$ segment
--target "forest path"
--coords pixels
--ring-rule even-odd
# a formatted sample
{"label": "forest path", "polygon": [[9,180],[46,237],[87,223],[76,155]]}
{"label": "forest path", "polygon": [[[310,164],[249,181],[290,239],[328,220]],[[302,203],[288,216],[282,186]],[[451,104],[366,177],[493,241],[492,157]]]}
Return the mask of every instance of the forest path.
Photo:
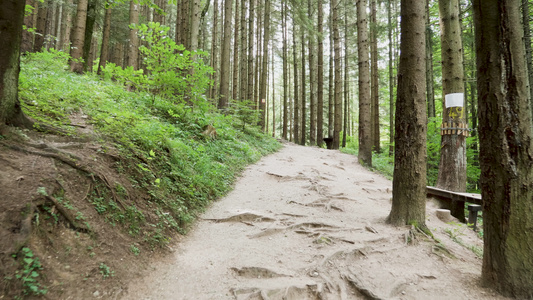
{"label": "forest path", "polygon": [[[286,143],[282,150],[266,157],[246,169],[230,194],[211,205],[185,238],[173,246],[173,253],[156,263],[146,276],[133,282],[122,296],[126,299],[388,299],[505,299],[479,286],[481,261],[468,247],[482,249],[482,242],[473,231],[456,223],[446,224],[435,216],[435,204],[427,203],[427,224],[441,244],[421,237],[412,245],[405,244],[410,232],[410,227],[392,227],[384,222],[391,208],[392,182],[360,166],[354,156],[335,151]],[[463,245],[452,241],[450,234]]]}

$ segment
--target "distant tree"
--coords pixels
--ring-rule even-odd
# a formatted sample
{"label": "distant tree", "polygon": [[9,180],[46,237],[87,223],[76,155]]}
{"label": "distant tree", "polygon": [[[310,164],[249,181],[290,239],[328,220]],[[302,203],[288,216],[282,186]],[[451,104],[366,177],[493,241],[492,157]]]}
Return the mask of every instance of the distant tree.
{"label": "distant tree", "polygon": [[360,163],[368,166],[372,166],[372,151],[371,122],[371,102],[369,56],[368,25],[367,12],[367,0],[358,0],[357,4],[358,54],[359,76],[359,147],[358,158]]}
{"label": "distant tree", "polygon": [[318,59],[317,68],[317,144],[322,147],[324,135],[323,131],[324,115],[324,66],[323,33],[323,0],[318,0],[317,7],[317,17],[318,47],[318,51],[317,55]]}
{"label": "distant tree", "polygon": [[295,143],[299,143],[301,139],[300,136],[300,109],[301,103],[299,95],[300,95],[299,86],[298,66],[297,51],[297,39],[295,18],[293,18],[293,25],[292,30],[293,32],[292,37],[293,59],[293,65],[294,73],[293,77],[294,87],[294,104],[293,115],[294,115],[293,119],[294,125],[293,135]]}
{"label": "distant tree", "polygon": [[380,121],[379,90],[379,74],[378,61],[379,57],[378,50],[378,37],[377,10],[377,0],[371,0],[370,31],[371,67],[371,127],[372,150],[376,152],[381,152],[380,139]]}
{"label": "distant tree", "polygon": [[83,72],[83,63],[82,59],[83,55],[83,47],[85,36],[85,30],[87,14],[88,0],[78,0],[77,8],[77,12],[72,33],[71,40],[70,56],[71,58],[69,62],[70,66],[70,69],[72,72],[81,73]]}
{"label": "distant tree", "polygon": [[231,20],[232,14],[233,0],[224,0],[224,26],[222,46],[221,57],[220,82],[220,86],[218,106],[219,109],[224,109],[228,107],[230,95],[229,87],[230,71],[230,63],[231,41]]}
{"label": "distant tree", "polygon": [[98,13],[97,9],[99,5],[98,0],[89,0],[87,8],[86,24],[85,29],[84,39],[83,46],[83,72],[92,71],[92,67],[93,63],[90,58],[91,44],[93,39],[93,35],[94,27]]}
{"label": "distant tree", "polygon": [[134,27],[139,24],[139,16],[140,4],[135,0],[130,0],[129,17],[129,23],[130,27],[129,34],[128,62],[128,65],[133,67],[134,70],[137,70],[139,68],[138,61],[139,53],[138,49],[139,45],[138,29]]}
{"label": "distant tree", "polygon": [[482,273],[482,281],[488,286],[495,288],[505,295],[521,299],[533,299],[533,293],[533,215],[533,142],[531,108],[528,102],[528,82],[523,33],[520,22],[519,0],[473,0],[477,61],[479,124],[478,130],[480,142],[481,190],[483,205],[484,251]]}
{"label": "distant tree", "polygon": [[314,8],[313,7],[313,0],[308,0],[308,19],[310,23],[310,27],[308,32],[308,48],[309,53],[308,57],[309,65],[309,81],[310,85],[309,90],[310,116],[309,139],[311,147],[312,146],[316,145],[317,115],[316,90],[316,58],[315,60],[316,52],[315,41],[316,35],[314,26],[313,15]]}
{"label": "distant tree", "polygon": [[283,111],[282,118],[282,138],[286,140],[288,139],[288,121],[289,117],[288,104],[288,95],[287,86],[288,84],[287,55],[287,7],[286,0],[282,0],[281,4],[282,8],[281,10],[282,28],[282,35],[283,39],[282,43],[282,63],[283,73],[282,77],[283,95],[283,102],[282,107]]}
{"label": "distant tree", "polygon": [[18,96],[18,86],[20,67],[20,51],[25,5],[25,1],[15,0],[0,0],[0,27],[1,25],[0,34],[0,63],[0,134],[2,134],[2,128],[5,124],[31,128],[32,124],[23,114]]}
{"label": "distant tree", "polygon": [[260,121],[261,128],[266,131],[266,119],[265,121],[266,113],[267,85],[268,63],[268,48],[270,36],[270,0],[265,0],[264,7],[264,18],[263,49],[262,59],[261,82],[259,98],[259,107],[261,116]]}
{"label": "distant tree", "polygon": [[102,69],[106,66],[107,60],[109,60],[109,43],[111,31],[111,24],[112,8],[110,5],[106,10],[104,20],[101,48],[100,55],[99,63],[97,73],[100,74]]}
{"label": "distant tree", "polygon": [[342,90],[341,65],[341,58],[339,26],[339,16],[338,9],[340,0],[333,0],[331,6],[333,39],[334,61],[334,123],[332,147],[334,149],[339,149],[340,145],[340,133],[342,126],[342,100],[341,96]]}
{"label": "distant tree", "polygon": [[425,59],[425,2],[418,0],[401,0],[401,27],[400,60],[398,74],[398,85],[395,121],[395,155],[394,164],[392,208],[388,220],[391,224],[400,226],[408,223],[425,228],[426,194],[426,114]]}
{"label": "distant tree", "polygon": [[430,0],[426,0],[426,79],[427,99],[428,113],[428,117],[436,117],[435,104],[434,82],[433,69],[433,48],[432,44],[433,38],[433,33],[431,28],[430,17]]}

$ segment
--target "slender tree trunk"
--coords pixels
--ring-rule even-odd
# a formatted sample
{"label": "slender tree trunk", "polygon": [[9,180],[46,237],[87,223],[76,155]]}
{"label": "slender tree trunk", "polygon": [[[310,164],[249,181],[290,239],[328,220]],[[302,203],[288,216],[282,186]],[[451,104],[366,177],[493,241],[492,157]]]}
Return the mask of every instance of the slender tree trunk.
{"label": "slender tree trunk", "polygon": [[360,164],[368,166],[372,166],[372,152],[371,121],[371,102],[369,58],[368,31],[368,23],[366,10],[367,8],[367,0],[358,0],[357,5],[358,51],[359,81],[359,148],[358,157]]}
{"label": "slender tree trunk", "polygon": [[346,147],[347,138],[348,132],[348,126],[349,104],[349,85],[348,76],[349,72],[348,47],[348,20],[347,9],[345,5],[344,10],[344,38],[345,36],[344,45],[344,81],[343,79],[344,85],[344,108],[343,125],[342,148]]}
{"label": "slender tree trunk", "polygon": [[207,25],[206,18],[205,18],[209,10],[210,6],[211,0],[207,0],[207,1],[202,9],[202,11],[200,15],[200,31],[199,36],[200,42],[199,40],[198,48],[202,50],[206,50],[207,36],[208,35],[207,30]]}
{"label": "slender tree trunk", "polygon": [[61,24],[63,17],[63,8],[64,4],[60,4],[58,3],[57,7],[56,20],[55,31],[56,29],[55,49],[59,49],[58,50],[63,48],[63,45],[61,44],[62,40],[62,35]]}
{"label": "slender tree trunk", "polygon": [[188,45],[190,45],[188,49],[192,52],[196,51],[198,48],[199,27],[200,25],[200,0],[190,0],[190,12],[189,39]]}
{"label": "slender tree trunk", "polygon": [[240,52],[240,75],[239,73],[240,79],[240,99],[246,99],[248,95],[247,90],[248,79],[247,58],[247,34],[246,30],[247,26],[246,19],[246,13],[247,9],[246,5],[247,1],[241,1],[241,5],[240,28],[241,35]]}
{"label": "slender tree trunk", "polygon": [[[452,94],[459,95],[463,103],[459,104],[449,105],[444,100],[443,107],[443,127],[448,128],[466,128],[464,105],[464,77],[461,32],[461,28],[459,22],[459,0],[439,0],[442,56],[443,92],[447,97]],[[439,188],[459,192],[466,192],[466,130],[453,130],[445,130],[441,140],[441,152],[438,177],[436,186]],[[460,220],[464,220],[464,207],[454,202],[451,207],[452,215],[456,217]]]}
{"label": "slender tree trunk", "polygon": [[300,135],[300,121],[301,123],[300,115],[299,82],[298,69],[297,50],[297,46],[296,35],[297,37],[295,17],[293,13],[293,30],[292,34],[293,50],[293,64],[294,74],[293,78],[294,84],[294,115],[293,120],[294,126],[293,134],[294,140],[297,144],[301,140]]}
{"label": "slender tree trunk", "polygon": [[328,21],[330,31],[329,38],[330,43],[329,44],[329,72],[328,101],[328,138],[333,139],[334,135],[334,93],[334,49],[333,45],[334,45],[332,21],[333,19],[330,14],[329,23]]}
{"label": "slender tree trunk", "polygon": [[54,47],[55,24],[55,19],[56,3],[52,1],[49,1],[46,11],[45,26],[44,36],[45,40],[45,45],[44,45],[47,50]]}
{"label": "slender tree trunk", "polygon": [[529,102],[531,107],[532,117],[533,119],[533,61],[532,40],[531,33],[532,33],[530,25],[530,17],[531,19],[529,8],[529,2],[531,1],[525,0],[521,0],[522,12],[522,22],[524,34],[525,50],[526,61],[528,74],[529,84]]}
{"label": "slender tree trunk", "polygon": [[379,94],[379,81],[378,58],[378,47],[377,30],[378,26],[377,21],[377,15],[376,0],[371,0],[370,40],[371,54],[371,121],[372,127],[371,136],[373,141],[372,144],[372,150],[378,153],[381,152],[380,139],[381,135],[380,131]]}
{"label": "slender tree trunk", "polygon": [[301,84],[301,136],[300,145],[305,145],[307,140],[307,132],[306,128],[307,122],[307,103],[306,96],[306,64],[305,60],[306,56],[305,49],[305,29],[301,28],[301,63],[302,65]]}
{"label": "slender tree trunk", "polygon": [[318,146],[322,146],[324,142],[323,140],[324,136],[323,132],[324,120],[324,79],[324,61],[323,54],[324,56],[323,45],[323,0],[318,0],[318,7],[317,11],[318,17],[317,29],[318,33],[318,48],[317,81],[318,84],[317,89],[317,140]]}
{"label": "slender tree trunk", "polygon": [[[36,0],[27,0],[26,5],[33,7],[32,13],[24,17],[24,24],[27,29],[34,28],[37,12],[38,12]],[[25,30],[21,33],[23,34],[22,39],[21,49],[21,53],[30,52],[32,51],[33,47],[34,34],[28,30]]]}
{"label": "slender tree trunk", "polygon": [[[136,71],[138,68],[138,50],[139,42],[138,33],[138,29],[130,28],[129,33],[128,66],[132,66]],[[139,13],[140,5],[134,0],[130,1],[129,18],[129,22],[130,26],[139,24]]]}
{"label": "slender tree trunk", "polygon": [[248,89],[248,94],[247,99],[248,99],[255,103],[254,94],[254,80],[255,76],[254,71],[254,26],[255,4],[256,0],[250,0],[249,4],[248,37],[248,86],[247,91]]}
{"label": "slender tree trunk", "polygon": [[275,76],[274,69],[275,61],[274,52],[274,47],[273,45],[272,52],[271,64],[272,88],[272,137],[276,137],[276,114],[275,105],[276,95],[275,90],[276,92],[275,83]]}
{"label": "slender tree trunk", "polygon": [[426,0],[426,81],[427,95],[428,117],[433,119],[436,115],[435,108],[435,97],[433,85],[434,84],[433,67],[433,47],[432,43],[433,37],[433,33],[431,29],[430,19],[429,4],[430,0]]}
{"label": "slender tree trunk", "polygon": [[334,59],[335,63],[334,68],[334,73],[335,77],[334,82],[334,123],[333,140],[332,149],[339,149],[340,145],[340,132],[342,128],[342,100],[341,95],[342,91],[341,72],[341,57],[339,27],[338,29],[339,23],[338,11],[339,1],[341,0],[333,0],[331,7],[332,11],[332,23],[334,46]]}
{"label": "slender tree trunk", "polygon": [[90,53],[93,36],[94,26],[96,20],[98,0],[89,0],[87,13],[87,17],[85,29],[83,48],[83,66],[84,72],[92,71],[92,66],[93,62],[90,58]]}
{"label": "slender tree trunk", "polygon": [[398,75],[398,93],[396,106],[395,165],[393,179],[393,189],[392,208],[388,219],[391,224],[399,226],[409,224],[425,228],[426,194],[426,114],[425,59],[425,2],[418,0],[401,0],[401,27],[400,60]]}
{"label": "slender tree trunk", "polygon": [[[308,33],[309,63],[309,68],[310,94],[309,98],[310,108],[310,123],[309,140],[311,146],[317,145],[316,137],[317,123],[316,83],[315,79],[316,79],[315,41],[314,27]],[[308,0],[308,17],[311,22],[313,20],[313,16],[312,11],[313,11],[312,0]]]}
{"label": "slender tree trunk", "polygon": [[210,75],[212,81],[213,79],[213,84],[210,90],[209,98],[216,99],[217,95],[218,69],[218,62],[217,58],[219,53],[218,48],[218,7],[219,7],[218,0],[214,0],[213,17],[213,26],[211,42],[211,66],[215,73]]}
{"label": "slender tree trunk", "polygon": [[104,20],[104,24],[102,38],[102,43],[101,47],[99,64],[97,72],[100,76],[103,67],[104,69],[109,58],[109,44],[111,24],[111,16],[112,8],[110,7],[106,9]]}
{"label": "slender tree trunk", "polygon": [[232,0],[224,0],[224,25],[223,42],[221,56],[220,84],[219,100],[218,104],[218,108],[223,110],[227,108],[229,104],[229,99],[230,95],[229,90],[230,66],[231,38],[231,22],[233,2]]}
{"label": "slender tree trunk", "polygon": [[34,47],[33,52],[37,52],[41,51],[44,45],[45,39],[46,22],[47,10],[47,6],[49,3],[42,2],[37,4],[37,10],[38,8],[37,15],[36,27],[35,32]]}
{"label": "slender tree trunk", "polygon": [[265,0],[264,24],[263,43],[263,60],[262,64],[263,64],[261,75],[262,76],[261,83],[261,89],[259,97],[259,107],[261,115],[261,119],[260,124],[264,132],[266,128],[267,122],[265,122],[266,98],[267,81],[268,65],[268,44],[270,37],[270,0]]}
{"label": "slender tree trunk", "polygon": [[531,299],[533,295],[533,244],[533,198],[533,146],[532,123],[527,89],[528,83],[523,34],[520,23],[519,0],[514,0],[473,0],[476,39],[479,122],[481,179],[481,187],[483,203],[484,251],[482,271],[482,281],[487,285],[500,291],[503,295],[519,299]]}
{"label": "slender tree trunk", "polygon": [[71,58],[70,63],[70,68],[71,72],[82,73],[83,71],[83,63],[82,59],[83,51],[83,45],[85,37],[85,28],[86,24],[87,10],[88,0],[78,0],[77,13],[74,25],[72,36],[72,42],[70,54]]}
{"label": "slender tree trunk", "polygon": [[282,10],[281,14],[282,22],[282,34],[283,40],[282,49],[283,79],[283,104],[282,137],[284,140],[288,140],[288,117],[289,119],[288,112],[288,101],[287,86],[288,84],[287,65],[287,9],[286,0],[282,0]]}
{"label": "slender tree trunk", "polygon": [[391,3],[393,0],[387,2],[388,27],[389,51],[389,116],[390,114],[389,123],[389,131],[390,129],[389,138],[389,156],[392,156],[394,151],[394,115],[394,84],[395,80],[394,73],[394,64],[393,55],[394,51],[392,34],[393,30],[392,17],[392,7]]}
{"label": "slender tree trunk", "polygon": [[18,89],[20,66],[20,48],[22,36],[22,28],[24,17],[25,2],[17,0],[0,0],[0,29],[0,39],[2,42],[0,45],[0,133],[3,133],[2,127],[6,124],[31,128],[32,124],[23,114],[18,96]]}
{"label": "slender tree trunk", "polygon": [[234,37],[233,61],[232,93],[232,99],[239,99],[239,42],[240,16],[239,3],[242,1],[236,1],[235,8],[235,14]]}
{"label": "slender tree trunk", "polygon": [[258,109],[260,104],[259,93],[260,81],[259,74],[261,74],[261,62],[262,36],[262,19],[263,15],[262,15],[260,10],[261,6],[261,0],[257,0],[256,5],[256,12],[257,18],[255,28],[257,28],[256,33],[256,39],[255,37],[256,43],[254,58],[255,57],[254,67],[255,65],[254,74],[254,95],[253,99],[254,99],[255,108]]}
{"label": "slender tree trunk", "polygon": [[60,50],[66,51],[70,51],[71,26],[72,22],[73,0],[66,0],[63,11],[63,17],[61,27],[61,40],[62,40],[60,44],[61,46]]}

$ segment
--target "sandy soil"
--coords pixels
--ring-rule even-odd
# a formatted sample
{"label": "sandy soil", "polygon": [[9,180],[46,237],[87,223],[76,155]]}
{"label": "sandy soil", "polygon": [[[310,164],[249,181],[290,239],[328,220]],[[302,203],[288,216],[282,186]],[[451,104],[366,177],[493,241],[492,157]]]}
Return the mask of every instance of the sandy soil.
{"label": "sandy soil", "polygon": [[355,157],[335,151],[294,145],[289,143],[280,151],[265,158],[245,171],[230,194],[210,207],[182,241],[173,246],[173,253],[151,267],[145,276],[133,282],[121,296],[125,299],[505,299],[491,290],[480,287],[481,260],[471,249],[482,249],[482,240],[471,230],[455,222],[445,223],[435,216],[436,205],[430,200],[427,206],[427,224],[440,243],[419,234],[415,236],[414,243],[406,243],[411,231],[410,227],[392,227],[384,222],[391,208],[392,183],[381,175],[368,171],[358,164]]}

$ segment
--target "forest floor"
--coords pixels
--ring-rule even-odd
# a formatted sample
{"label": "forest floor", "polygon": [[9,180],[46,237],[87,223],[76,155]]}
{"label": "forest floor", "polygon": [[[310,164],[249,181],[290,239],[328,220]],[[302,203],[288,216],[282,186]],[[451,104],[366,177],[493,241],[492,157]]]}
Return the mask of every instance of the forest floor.
{"label": "forest floor", "polygon": [[266,157],[246,169],[230,194],[211,205],[191,229],[188,235],[172,246],[172,253],[156,260],[141,277],[135,278],[119,296],[128,299],[507,299],[480,285],[482,240],[477,233],[457,221],[445,222],[436,217],[437,204],[429,198],[427,203],[426,224],[434,235],[433,239],[408,226],[394,227],[387,224],[386,220],[391,208],[392,186],[391,181],[362,167],[354,156],[335,151],[286,143],[282,150]]}

